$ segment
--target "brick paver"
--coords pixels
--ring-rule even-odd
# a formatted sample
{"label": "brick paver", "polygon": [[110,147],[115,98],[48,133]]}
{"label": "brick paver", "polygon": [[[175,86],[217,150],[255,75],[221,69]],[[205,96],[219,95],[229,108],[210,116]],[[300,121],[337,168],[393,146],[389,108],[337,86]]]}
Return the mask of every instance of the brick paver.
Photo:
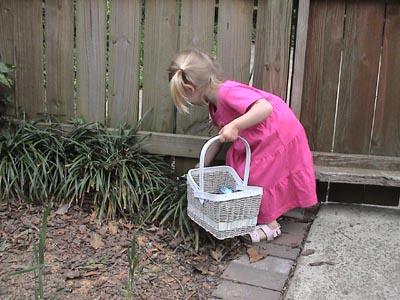
{"label": "brick paver", "polygon": [[290,214],[291,219],[285,219],[280,221],[282,228],[282,235],[274,241],[255,244],[248,246],[256,249],[259,253],[268,254],[264,259],[250,264],[248,255],[244,254],[238,259],[231,262],[225,271],[222,276],[223,281],[213,293],[213,298],[208,300],[252,300],[256,299],[271,300],[279,300],[291,271],[300,253],[300,250],[313,218],[318,210],[296,210]]}

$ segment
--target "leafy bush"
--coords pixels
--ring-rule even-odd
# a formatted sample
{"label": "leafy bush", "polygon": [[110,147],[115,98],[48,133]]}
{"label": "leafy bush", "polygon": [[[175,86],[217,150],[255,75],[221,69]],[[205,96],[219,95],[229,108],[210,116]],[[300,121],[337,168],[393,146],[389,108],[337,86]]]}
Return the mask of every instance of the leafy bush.
{"label": "leafy bush", "polygon": [[67,200],[81,202],[87,198],[92,199],[97,206],[100,219],[105,213],[109,219],[117,215],[140,217],[147,213],[151,206],[153,200],[166,195],[171,179],[171,169],[167,162],[161,157],[142,151],[142,140],[138,140],[136,133],[137,127],[127,131],[121,129],[117,132],[109,132],[99,124],[93,123],[77,127],[68,134],[63,142],[66,155],[66,170],[67,176],[60,192]]}
{"label": "leafy bush", "polygon": [[92,202],[100,220],[104,217],[111,219],[122,217],[132,220],[136,224],[143,224],[147,222],[155,222],[159,225],[168,225],[180,232],[183,237],[189,236],[198,241],[198,227],[188,220],[186,209],[186,179],[182,177],[177,178],[173,176],[171,167],[164,157],[144,152],[143,147],[146,137],[139,138],[137,134],[139,125],[129,130],[120,129],[111,131],[98,123],[78,124],[69,131],[62,130],[58,125],[50,122],[40,124],[26,121],[21,121],[8,129],[0,132],[0,199],[7,202],[16,201],[46,203],[50,201],[74,203],[81,205]]}
{"label": "leafy bush", "polygon": [[7,108],[11,106],[13,102],[10,90],[13,83],[10,77],[10,73],[14,70],[14,66],[11,65],[7,63],[3,62],[0,61],[0,117],[2,118],[5,114],[7,110]]}
{"label": "leafy bush", "polygon": [[[184,238],[188,234],[193,240],[198,241],[199,235],[198,226],[189,220],[186,210],[187,210],[187,194],[186,178],[184,177],[178,177],[173,185],[171,185],[170,192],[166,197],[158,198],[153,202],[151,211],[148,215],[148,219],[152,221],[158,220],[161,225],[168,223],[172,225],[172,227],[177,229]],[[196,242],[196,249],[198,245],[198,242]]]}
{"label": "leafy bush", "polygon": [[32,123],[22,121],[14,127],[10,127],[8,131],[2,130],[0,137],[0,155],[2,159],[0,163],[0,200],[18,199],[30,202],[37,201],[45,202],[56,194],[65,177],[64,170],[63,146],[59,136],[54,129],[50,126],[41,129],[37,127]]}

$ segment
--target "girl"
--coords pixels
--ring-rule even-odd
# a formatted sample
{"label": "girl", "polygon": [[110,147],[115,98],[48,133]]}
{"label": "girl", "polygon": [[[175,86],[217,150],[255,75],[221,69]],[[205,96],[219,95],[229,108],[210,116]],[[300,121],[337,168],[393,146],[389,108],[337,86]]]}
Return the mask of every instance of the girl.
{"label": "girl", "polygon": [[301,124],[284,101],[277,96],[244,84],[233,81],[222,81],[217,62],[210,56],[196,49],[191,49],[179,53],[168,69],[171,95],[175,105],[180,112],[189,112],[187,105],[208,105],[211,118],[216,131],[220,136],[220,143],[213,143],[208,150],[205,159],[205,166],[210,164],[224,142],[234,142],[227,151],[226,164],[234,168],[243,179],[245,160],[245,148],[242,142],[238,139],[238,135],[244,137],[250,145],[252,152],[252,157],[250,168],[249,185],[263,186],[263,194],[256,229],[248,235],[252,242],[259,242],[263,240],[272,240],[281,234],[280,226],[277,220],[282,214],[296,207],[307,207],[317,204],[315,173],[311,154],[305,132]]}

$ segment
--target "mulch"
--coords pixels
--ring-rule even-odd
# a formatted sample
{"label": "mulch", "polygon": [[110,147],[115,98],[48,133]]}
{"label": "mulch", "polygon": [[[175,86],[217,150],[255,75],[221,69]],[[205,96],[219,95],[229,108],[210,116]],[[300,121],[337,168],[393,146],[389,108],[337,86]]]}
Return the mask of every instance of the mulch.
{"label": "mulch", "polygon": [[[80,300],[91,299],[178,299],[197,300],[210,298],[213,291],[220,282],[220,277],[230,261],[246,252],[246,247],[237,238],[223,241],[208,238],[196,252],[190,240],[184,240],[169,228],[158,227],[155,223],[139,228],[125,220],[119,220],[100,223],[91,209],[65,205],[53,208],[48,218],[47,234],[44,253],[45,265],[43,272],[43,287],[45,299],[63,299]],[[7,205],[4,203],[0,205],[0,299],[33,299],[38,279],[33,271],[20,274],[11,274],[17,271],[28,268],[35,264],[34,245],[38,243],[44,208],[40,206],[27,206]],[[132,290],[129,294],[129,267],[128,252],[133,236],[136,236],[136,256],[140,261],[134,272]]]}

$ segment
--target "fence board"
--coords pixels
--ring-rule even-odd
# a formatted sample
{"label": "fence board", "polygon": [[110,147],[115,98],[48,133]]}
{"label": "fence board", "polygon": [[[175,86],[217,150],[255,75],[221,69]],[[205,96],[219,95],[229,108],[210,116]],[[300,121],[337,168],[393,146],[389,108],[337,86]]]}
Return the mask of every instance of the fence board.
{"label": "fence board", "polygon": [[290,100],[290,106],[296,116],[300,119],[301,117],[301,111],[302,99],[304,84],[305,63],[305,59],[307,46],[309,15],[310,5],[310,0],[304,0],[299,2],[298,6],[297,15],[296,37],[294,57],[292,86]]}
{"label": "fence board", "polygon": [[171,99],[168,84],[168,80],[167,69],[176,52],[178,45],[178,39],[177,30],[178,24],[177,5],[176,0],[166,0],[162,1],[150,0],[145,1],[145,11],[146,13],[144,35],[144,48],[143,77],[144,81],[143,86],[143,112],[151,111],[143,121],[142,126],[143,130],[173,133],[175,125],[175,111],[173,103]]}
{"label": "fence board", "polygon": [[227,78],[248,84],[250,77],[251,36],[252,32],[253,5],[253,1],[229,0],[219,0],[218,21],[218,34],[217,39],[218,43],[217,50],[217,57]]}
{"label": "fence board", "polygon": [[386,19],[382,55],[382,60],[375,119],[372,140],[371,153],[375,154],[384,155],[400,156],[400,100],[400,88],[398,75],[400,68],[400,58],[399,54],[400,46],[400,2],[393,0],[387,4],[386,15]]}
{"label": "fence board", "polygon": [[[16,1],[12,0],[4,0],[0,2],[0,61],[15,65],[14,56],[14,18],[16,13],[15,8],[13,4]],[[15,89],[14,85],[11,89],[3,85],[0,85],[0,94],[5,93],[10,94],[15,100]],[[15,115],[15,107],[11,106],[5,108],[7,114],[11,115]],[[13,74],[9,74],[13,81],[14,79]]]}
{"label": "fence board", "polygon": [[14,5],[15,0],[2,0],[0,3],[0,45],[1,43],[0,52],[0,61],[9,63],[14,65],[14,29],[13,31],[14,23],[14,17],[16,13]]}
{"label": "fence board", "polygon": [[77,116],[83,118],[85,122],[91,122],[96,121],[105,122],[105,97],[106,49],[106,0],[88,0],[86,1],[77,1],[76,3],[77,59]]}
{"label": "fence board", "polygon": [[34,118],[45,111],[44,102],[43,69],[43,42],[42,19],[42,0],[21,0],[14,2],[15,10],[19,15],[14,19],[15,23],[15,53],[16,75],[15,85],[16,89],[16,96],[15,103],[18,113],[26,113],[29,118]]}
{"label": "fence board", "polygon": [[108,125],[115,128],[124,123],[131,125],[135,124],[138,120],[139,100],[139,75],[140,37],[141,9],[140,0],[125,0],[121,1],[110,1],[110,30],[109,53],[109,79],[110,83],[108,91],[109,108],[108,117]]}
{"label": "fence board", "polygon": [[254,66],[254,86],[266,90],[279,96],[285,100],[286,97],[290,48],[291,21],[292,15],[292,10],[293,0],[287,1],[274,0],[272,1],[258,1],[256,42],[255,49],[255,61],[257,62]]}
{"label": "fence board", "polygon": [[380,1],[351,1],[347,3],[346,20],[344,39],[343,61],[338,103],[337,126],[335,139],[334,151],[345,153],[354,153],[367,154],[369,150],[370,138],[372,126],[380,50],[382,39],[383,26],[385,3]]}
{"label": "fence board", "polygon": [[[182,1],[182,13],[180,30],[179,49],[182,50],[191,47],[195,47],[208,53],[212,53],[214,29],[215,0],[207,0],[203,1]],[[176,132],[179,134],[206,135],[208,134],[208,122],[209,116],[207,107],[190,107],[190,115],[177,114]]]}
{"label": "fence board", "polygon": [[304,75],[304,80],[301,111],[301,120],[306,130],[311,149],[317,151],[332,151],[336,105],[337,87],[339,79],[339,74],[345,11],[345,2],[323,0],[325,1],[312,1],[310,6],[309,25]]}
{"label": "fence board", "polygon": [[64,121],[74,116],[73,78],[74,74],[73,65],[73,6],[71,1],[67,0],[46,1],[45,12],[46,23],[45,30],[46,56],[46,90],[47,108],[49,113],[58,117],[59,121]]}

